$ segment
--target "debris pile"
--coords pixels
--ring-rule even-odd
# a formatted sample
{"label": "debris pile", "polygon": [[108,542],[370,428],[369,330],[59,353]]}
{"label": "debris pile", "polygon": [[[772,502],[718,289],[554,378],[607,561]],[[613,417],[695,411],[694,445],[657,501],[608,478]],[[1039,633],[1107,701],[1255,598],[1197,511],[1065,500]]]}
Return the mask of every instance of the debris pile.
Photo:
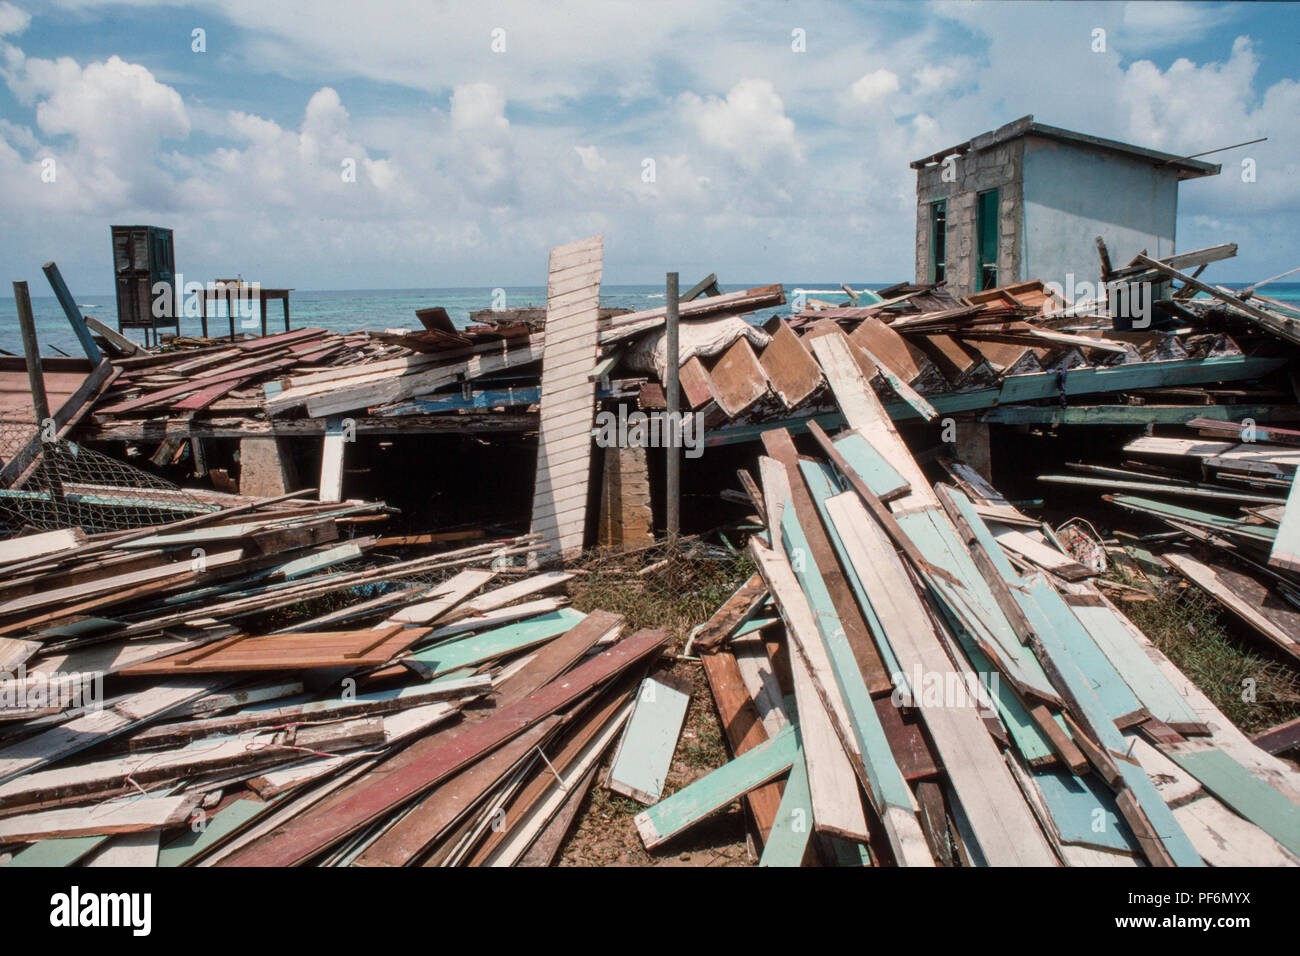
{"label": "debris pile", "polygon": [[1037,530],[1038,526],[970,468],[949,462],[950,481],[931,485],[901,439],[844,333],[831,329],[810,344],[848,426],[834,437],[812,422],[817,455],[801,456],[786,428],[765,430],[752,504],[765,531],[748,542],[758,571],[694,637],[736,759],[641,812],[636,823],[647,848],[656,847],[743,797],[762,843],[762,864],[833,862],[911,865],[1300,865],[1300,772],[1252,743],[1116,608],[1081,565]]}
{"label": "debris pile", "polygon": [[[559,571],[525,572],[516,563],[539,549],[530,535],[406,560],[360,559],[375,539],[339,540],[340,526],[376,511],[366,502],[323,505],[286,499],[248,503],[150,528],[89,538],[74,529],[9,539],[0,553],[0,627],[4,674],[0,684],[0,846],[7,865],[266,865],[311,862],[360,866],[549,863],[601,756],[637,709],[632,697],[646,664],[669,639],[660,631],[624,635],[621,616],[599,611],[583,615],[553,592],[573,575]],[[654,792],[634,761],[625,776],[638,793]],[[290,609],[297,615],[277,628],[275,615]],[[623,744],[630,761],[640,738]]]}

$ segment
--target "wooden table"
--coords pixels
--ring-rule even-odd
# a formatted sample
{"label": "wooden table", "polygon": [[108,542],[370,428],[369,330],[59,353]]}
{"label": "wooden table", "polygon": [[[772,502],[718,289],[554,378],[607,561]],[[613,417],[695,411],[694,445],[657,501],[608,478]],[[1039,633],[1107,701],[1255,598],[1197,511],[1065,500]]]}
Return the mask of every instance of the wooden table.
{"label": "wooden table", "polygon": [[235,338],[234,305],[243,295],[251,296],[258,304],[261,320],[261,332],[264,337],[267,333],[267,313],[265,307],[266,302],[280,300],[283,305],[285,332],[290,331],[290,317],[289,294],[294,289],[288,288],[275,289],[252,286],[243,286],[219,285],[215,288],[209,288],[205,290],[201,300],[202,335],[206,338],[208,334],[208,300],[226,301],[231,340]]}

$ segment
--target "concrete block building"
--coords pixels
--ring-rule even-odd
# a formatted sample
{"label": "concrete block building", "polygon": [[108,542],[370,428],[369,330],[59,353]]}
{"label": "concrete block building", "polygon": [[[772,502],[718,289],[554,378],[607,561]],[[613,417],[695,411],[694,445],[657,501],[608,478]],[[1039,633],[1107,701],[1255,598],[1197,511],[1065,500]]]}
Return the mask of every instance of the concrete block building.
{"label": "concrete block building", "polygon": [[917,172],[916,283],[943,283],[959,296],[1036,277],[1070,286],[1069,280],[1095,282],[1100,271],[1095,238],[1104,238],[1115,266],[1123,265],[1142,250],[1158,258],[1174,253],[1178,184],[1182,180],[1219,174],[1221,166],[1041,124],[1030,115],[910,164]]}

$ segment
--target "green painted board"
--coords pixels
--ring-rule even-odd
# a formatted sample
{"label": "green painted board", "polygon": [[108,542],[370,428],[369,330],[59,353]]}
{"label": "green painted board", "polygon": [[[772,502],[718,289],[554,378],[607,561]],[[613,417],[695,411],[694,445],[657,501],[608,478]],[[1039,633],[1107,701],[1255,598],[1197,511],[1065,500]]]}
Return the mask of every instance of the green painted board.
{"label": "green painted board", "polygon": [[1270,556],[1271,561],[1275,556],[1279,561],[1278,567],[1294,567],[1294,563],[1300,554],[1300,481],[1293,481],[1288,495],[1281,522],[1277,530],[1274,544]]}
{"label": "green painted board", "polygon": [[235,800],[207,819],[203,830],[187,829],[160,849],[157,863],[158,867],[179,867],[228,838],[274,805],[274,801],[265,802],[251,798],[242,798]]}
{"label": "green painted board", "polygon": [[1062,843],[1139,853],[1140,848],[1130,829],[1118,812],[1114,796],[1094,774],[1076,776],[1065,770],[1039,770],[1031,772],[1048,806]]}
{"label": "green painted board", "polygon": [[285,579],[290,580],[323,568],[359,557],[362,552],[356,544],[344,544],[314,555],[310,555],[284,563],[276,569]]}
{"label": "green painted board", "polygon": [[552,639],[571,629],[584,619],[584,614],[571,608],[563,608],[489,630],[448,641],[414,653],[404,660],[433,676],[515,652]]}
{"label": "green painted board", "polygon": [[[1031,718],[1024,706],[1013,690],[979,649],[958,622],[949,620],[951,627],[982,684],[994,702],[999,715],[1012,741],[1025,760],[1031,763],[1053,757],[1055,753],[1050,742]],[[1063,731],[1067,731],[1064,722],[1058,714],[1053,716]]]}
{"label": "green painted board", "polygon": [[1177,506],[1164,502],[1130,495],[1114,495],[1109,497],[1113,503],[1129,510],[1155,515],[1159,517],[1214,529],[1256,541],[1270,548],[1277,537],[1277,529],[1271,526],[1250,524],[1216,514]]}
{"label": "green painted board", "polygon": [[1011,590],[1038,636],[1050,630],[1066,649],[1113,721],[1133,714],[1142,709],[1142,704],[1055,589],[1042,576],[1035,576],[1027,586]]}
{"label": "green painted board", "polygon": [[810,491],[810,495],[825,528],[859,606],[863,612],[887,670],[897,685],[897,679],[905,680],[901,666],[855,569],[844,548],[842,539],[826,507],[826,500],[843,490],[833,478],[833,470],[827,465],[800,460],[799,465]]}
{"label": "green painted board", "polygon": [[[1045,626],[1036,633],[1043,651],[1050,659],[1074,698],[1088,724],[1095,730],[1102,745],[1111,752],[1120,754],[1127,753],[1128,743],[1113,722],[1122,715],[1108,713],[1091,682],[1080,669],[1054,627]],[[1204,862],[1142,768],[1126,760],[1116,758],[1115,763],[1129,789],[1175,864],[1181,866],[1203,866]],[[1013,590],[1023,606],[1036,603],[1032,596]],[[1041,610],[1036,610],[1038,617],[1045,616]]]}
{"label": "green painted board", "polygon": [[1241,816],[1262,829],[1293,853],[1300,854],[1300,807],[1274,788],[1252,774],[1228,754],[1218,749],[1186,752],[1172,746],[1161,751],[1201,783],[1207,790]]}
{"label": "green painted board", "polygon": [[17,852],[5,866],[10,867],[70,867],[88,854],[109,838],[109,835],[95,835],[90,836],[43,840],[32,844]]}
{"label": "green painted board", "polygon": [[765,617],[755,617],[748,620],[731,635],[733,639],[762,629],[777,622],[780,618],[763,616]]}
{"label": "green painted board", "polygon": [[909,487],[908,481],[858,432],[847,432],[834,440],[834,445],[857,474],[862,477],[874,494],[884,499]]}
{"label": "green painted board", "polygon": [[1202,719],[1191,706],[1187,699],[1173,686],[1117,617],[1118,612],[1107,606],[1078,606],[1070,605],[1070,609],[1148,711],[1160,720],[1171,724],[1202,723]]}
{"label": "green painted board", "polygon": [[1021,643],[966,549],[943,514],[932,507],[910,513],[895,515],[896,519],[928,561],[955,576],[963,585],[957,588],[938,578],[928,579],[929,585],[940,601],[951,610],[953,618],[979,630],[980,637],[999,654],[1001,663],[1013,679],[1049,699],[1056,696],[1045,673],[1030,649]]}
{"label": "green painted board", "polygon": [[761,855],[759,865],[775,867],[800,867],[806,855],[814,824],[806,764],[800,749],[794,760],[776,816]]}
{"label": "green painted board", "polygon": [[706,818],[757,787],[787,772],[800,752],[798,738],[793,724],[784,728],[773,737],[638,814],[634,820],[647,847],[653,847]]}
{"label": "green painted board", "polygon": [[[930,395],[926,398],[940,415],[1040,400],[1172,385],[1188,385],[1245,381],[1259,378],[1287,365],[1290,358],[1254,357],[1241,355],[1142,363],[1075,369],[1063,375],[1053,372],[1006,376],[1000,385],[990,388]],[[763,431],[782,426],[795,433],[807,430],[808,422],[815,420],[828,432],[843,426],[843,416],[836,412],[813,416],[797,416],[781,421],[728,427],[709,431],[705,443],[708,447],[758,440]],[[887,403],[884,410],[895,421],[921,418],[920,414],[902,400]]]}
{"label": "green painted board", "polygon": [[647,804],[653,804],[660,798],[688,709],[690,694],[648,676],[642,683],[631,715],[621,737],[607,779],[606,788]]}
{"label": "green painted board", "polygon": [[1089,405],[1073,406],[1051,405],[1016,405],[993,408],[976,416],[979,421],[990,423],[1021,424],[1116,425],[1183,424],[1198,418],[1205,418],[1223,421],[1238,421],[1247,417],[1258,419],[1271,417],[1277,420],[1295,420],[1281,416],[1295,413],[1283,407],[1252,404],[1214,406],[1196,405]]}
{"label": "green painted board", "polygon": [[[793,508],[786,508],[782,516],[781,527],[784,548],[811,608],[849,717],[875,800],[912,812],[912,797],[899,769],[859,666]],[[795,561],[793,555],[803,555],[803,560]]]}

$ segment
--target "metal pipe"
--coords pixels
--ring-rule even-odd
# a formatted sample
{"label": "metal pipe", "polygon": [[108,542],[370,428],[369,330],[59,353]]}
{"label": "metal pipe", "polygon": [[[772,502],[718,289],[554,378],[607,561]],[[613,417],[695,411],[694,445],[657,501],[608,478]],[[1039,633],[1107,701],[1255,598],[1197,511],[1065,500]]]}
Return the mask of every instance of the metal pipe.
{"label": "metal pipe", "polygon": [[669,542],[675,542],[680,532],[680,491],[681,441],[679,387],[679,300],[678,295],[679,277],[677,271],[666,274],[666,362],[664,387],[666,402],[666,414],[670,431],[661,431],[661,435],[670,433],[671,437],[666,443],[666,529]]}

